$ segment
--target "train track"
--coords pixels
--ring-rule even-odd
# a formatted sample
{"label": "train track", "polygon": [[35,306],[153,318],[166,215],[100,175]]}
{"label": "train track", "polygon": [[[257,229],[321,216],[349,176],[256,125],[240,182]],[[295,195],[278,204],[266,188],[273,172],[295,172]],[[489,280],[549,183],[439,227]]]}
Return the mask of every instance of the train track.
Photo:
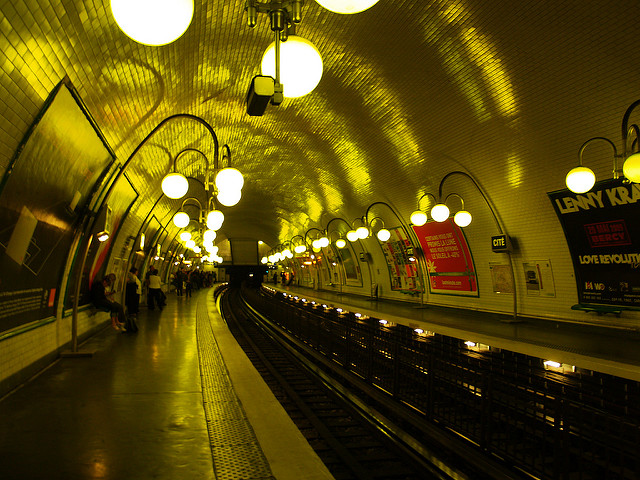
{"label": "train track", "polygon": [[[421,459],[395,440],[377,424],[364,416],[360,410],[329,386],[300,361],[301,353],[295,354],[291,352],[291,345],[287,348],[283,346],[283,340],[276,328],[254,312],[243,301],[239,290],[229,290],[221,299],[222,313],[237,341],[310,444],[335,478],[339,480],[355,479],[368,480],[381,479],[424,480],[453,478]],[[470,478],[461,473],[455,478]]]}

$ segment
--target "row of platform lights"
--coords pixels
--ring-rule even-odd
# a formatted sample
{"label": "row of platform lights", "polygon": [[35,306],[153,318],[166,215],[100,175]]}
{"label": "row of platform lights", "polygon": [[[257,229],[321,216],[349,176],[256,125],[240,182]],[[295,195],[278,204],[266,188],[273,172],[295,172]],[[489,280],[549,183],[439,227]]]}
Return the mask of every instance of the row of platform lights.
{"label": "row of platform lights", "polygon": [[[546,370],[562,373],[575,372],[575,366],[550,360],[543,360],[543,365]],[[479,352],[487,352],[492,350],[491,346],[477,342],[471,341],[465,341],[464,344],[470,351]],[[417,336],[423,338],[435,336],[435,332],[425,330],[421,328],[414,328],[413,333]],[[306,304],[309,300],[284,292],[280,292],[284,298],[288,298]],[[340,314],[348,314],[349,312],[341,308],[328,305],[329,304],[320,304],[325,311],[333,309]],[[384,318],[377,321],[382,327],[392,327],[395,325]],[[359,319],[370,318],[360,313],[354,313],[354,316]],[[277,295],[278,291],[265,285],[264,288]],[[319,305],[314,301],[310,301],[310,305]]]}
{"label": "row of platform lights", "polygon": [[[219,247],[212,245],[217,235],[216,231],[220,229],[224,221],[224,214],[215,207],[214,196],[223,206],[232,206],[237,204],[241,198],[244,179],[240,171],[229,166],[216,173],[214,183],[215,187],[214,194],[209,199],[207,207],[206,221],[203,215],[203,206],[197,198],[189,197],[184,200],[179,211],[173,216],[173,222],[176,227],[183,229],[190,225],[191,219],[185,211],[186,203],[191,200],[196,203],[200,210],[199,223],[205,223],[207,228],[203,233],[203,247],[209,255],[201,258],[201,262],[208,261],[221,263],[223,259],[217,255]],[[188,190],[188,180],[181,174],[175,171],[165,176],[162,182],[162,191],[168,198],[179,199],[185,196]],[[202,248],[195,243],[190,232],[182,231],[180,237],[186,248],[190,249],[197,254],[201,254]],[[208,178],[209,174],[207,171],[205,181],[205,189],[207,192],[209,187]],[[228,157],[230,163],[230,150],[228,146],[224,145],[228,153]]]}
{"label": "row of platform lights", "polygon": [[[450,211],[446,203],[450,197],[455,196],[460,199],[462,207],[453,217],[454,222],[461,227],[467,227],[472,222],[472,215],[464,209],[464,201],[461,196],[455,193],[451,193],[442,201],[437,200],[433,194],[425,193],[418,201],[418,209],[412,213],[410,218],[412,225],[423,226],[428,220],[427,214],[420,209],[420,203],[423,198],[430,196],[436,201],[430,212],[434,222],[444,222],[450,217]],[[334,243],[337,248],[341,249],[346,246],[346,241],[354,242],[368,238],[372,235],[374,221],[379,220],[383,226],[375,233],[377,238],[381,243],[389,240],[391,236],[390,231],[384,227],[384,221],[379,217],[375,217],[369,222],[365,221],[364,217],[360,217],[354,220],[352,228],[346,234],[346,240],[339,236]],[[274,263],[287,259],[293,258],[293,254],[288,247],[281,251],[261,258],[261,264]],[[312,241],[311,246],[313,251],[317,253],[331,244],[329,238],[324,232],[321,237]],[[308,251],[305,239],[294,247],[294,252],[300,254]],[[355,226],[356,221],[362,222],[360,226]]]}

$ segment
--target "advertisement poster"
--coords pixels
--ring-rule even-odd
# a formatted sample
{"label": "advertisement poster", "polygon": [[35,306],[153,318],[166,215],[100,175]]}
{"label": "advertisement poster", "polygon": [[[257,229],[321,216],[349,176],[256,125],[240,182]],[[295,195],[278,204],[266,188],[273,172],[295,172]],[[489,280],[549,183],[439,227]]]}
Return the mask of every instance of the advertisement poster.
{"label": "advertisement poster", "polygon": [[582,194],[576,194],[566,189],[548,194],[564,231],[574,266],[579,302],[640,307],[640,185],[611,179],[596,183],[590,192]]}
{"label": "advertisement poster", "polygon": [[347,244],[344,248],[338,250],[338,254],[341,258],[346,280],[346,284],[353,285],[362,286],[362,281],[360,273],[360,268],[357,262],[355,255],[348,241]]}
{"label": "advertisement poster", "polygon": [[[90,286],[96,278],[100,279],[110,272],[106,271],[107,263],[107,254],[112,251],[111,246],[122,224],[132,205],[139,196],[126,174],[124,174],[115,186],[106,203],[108,204],[112,211],[112,222],[110,226],[110,238],[104,242],[99,242],[94,238],[88,251],[80,286],[79,305],[84,305],[90,303]],[[65,308],[72,308],[75,294],[75,285],[69,285],[65,302]],[[77,271],[80,267],[80,258],[74,265],[70,278],[77,278]]]}
{"label": "advertisement poster", "polygon": [[88,117],[70,84],[62,83],[54,90],[11,161],[9,167],[0,178],[0,333],[30,322],[55,316],[62,276],[74,239],[74,232],[94,194],[94,187],[100,183],[115,158]]}
{"label": "advertisement poster", "polygon": [[412,226],[419,241],[424,254],[429,280],[430,292],[469,296],[478,296],[478,290],[475,269],[471,253],[462,230],[450,218],[444,222],[431,221],[422,226]]}
{"label": "advertisement poster", "polygon": [[542,260],[523,263],[523,269],[525,277],[525,283],[527,295],[532,296],[536,296],[555,297],[555,289],[551,265],[549,260]]}
{"label": "advertisement poster", "polygon": [[512,276],[511,266],[507,264],[491,263],[489,266],[491,274],[493,288],[493,292],[499,294],[511,294],[514,292]]}
{"label": "advertisement poster", "polygon": [[391,235],[388,241],[379,243],[385,257],[389,273],[391,286],[392,290],[408,292],[416,292],[421,290],[418,275],[417,263],[413,254],[413,245],[403,229],[400,227],[388,228]]}

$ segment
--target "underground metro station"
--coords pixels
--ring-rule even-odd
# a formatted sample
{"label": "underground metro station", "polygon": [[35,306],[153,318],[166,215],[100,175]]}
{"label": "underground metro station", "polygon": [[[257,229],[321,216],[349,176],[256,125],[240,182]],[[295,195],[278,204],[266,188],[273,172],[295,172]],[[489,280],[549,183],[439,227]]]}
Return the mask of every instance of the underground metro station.
{"label": "underground metro station", "polygon": [[467,0],[0,0],[0,479],[485,479],[632,480],[640,477],[640,53],[634,42],[639,29],[629,2],[475,2]]}

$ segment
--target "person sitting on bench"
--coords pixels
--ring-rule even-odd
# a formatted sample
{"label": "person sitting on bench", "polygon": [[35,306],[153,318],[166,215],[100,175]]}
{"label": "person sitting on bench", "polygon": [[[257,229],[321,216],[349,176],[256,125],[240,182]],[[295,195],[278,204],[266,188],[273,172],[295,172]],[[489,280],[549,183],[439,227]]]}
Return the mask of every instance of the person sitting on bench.
{"label": "person sitting on bench", "polygon": [[107,298],[107,289],[112,285],[112,279],[111,274],[106,276],[100,281],[94,281],[91,287],[91,300],[94,306],[100,309],[110,310],[112,327],[117,330],[125,332],[124,325],[126,321],[126,316],[122,305]]}

